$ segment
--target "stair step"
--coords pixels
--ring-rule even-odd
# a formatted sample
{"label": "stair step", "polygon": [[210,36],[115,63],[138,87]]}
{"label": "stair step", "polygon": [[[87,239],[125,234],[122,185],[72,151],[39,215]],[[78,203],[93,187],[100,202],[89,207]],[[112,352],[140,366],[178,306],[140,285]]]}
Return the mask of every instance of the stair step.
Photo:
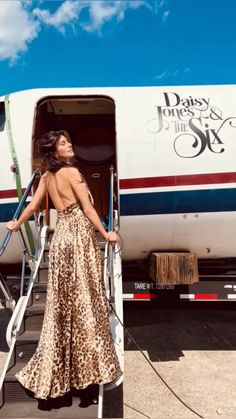
{"label": "stair step", "polygon": [[43,304],[35,304],[31,306],[30,306],[26,309],[24,321],[24,330],[27,331],[40,331],[42,327],[42,324],[44,315],[45,305]]}
{"label": "stair step", "polygon": [[123,418],[124,416],[123,392],[123,391],[123,383],[113,389],[108,391],[104,391],[103,396],[103,413],[102,417],[105,418]]}
{"label": "stair step", "polygon": [[40,335],[40,330],[36,331],[26,331],[22,334],[17,336],[15,351],[16,357],[16,362],[22,362],[22,361],[26,362],[31,358],[35,351],[37,347]]}
{"label": "stair step", "polygon": [[8,370],[6,375],[5,377],[5,381],[8,382],[14,382],[18,383],[17,378],[16,380],[15,374],[20,371],[21,367],[22,369],[26,363],[25,361],[19,361],[21,362],[17,362],[13,367]]}
{"label": "stair step", "polygon": [[[0,410],[0,418],[16,418],[16,411],[17,413],[17,418],[47,418],[50,410],[50,416],[58,418],[74,418],[78,419],[80,417],[97,417],[97,403],[93,403],[92,400],[98,401],[98,386],[92,386],[88,389],[78,391],[75,389],[63,396],[58,398],[45,401],[38,400],[34,398],[33,393],[25,389],[18,381],[14,375],[25,365],[25,362],[19,362],[7,372],[4,383],[4,401],[5,403]],[[79,407],[80,399],[84,402],[85,407]]]}
{"label": "stair step", "polygon": [[12,403],[14,400],[14,403],[24,401],[25,403],[28,402],[32,401],[32,395],[29,394],[31,393],[26,392],[24,388],[15,377],[15,374],[21,370],[25,364],[27,362],[19,362],[11,368],[8,371],[5,377],[4,384],[4,403]]}
{"label": "stair step", "polygon": [[40,268],[40,270],[38,272],[38,283],[44,283],[48,281],[48,268],[46,267],[44,268]]}
{"label": "stair step", "polygon": [[37,304],[35,305],[41,304],[45,304],[46,300],[47,286],[47,282],[41,282],[33,285],[32,295],[31,302],[33,304]]}
{"label": "stair step", "polygon": [[[8,405],[3,407],[0,411],[0,418],[6,418],[18,419],[22,418],[27,419],[32,419],[47,418],[52,417],[58,419],[63,419],[68,418],[68,419],[91,418],[98,418],[98,410],[97,405],[90,406],[85,409],[78,407],[78,402],[74,405],[58,409],[54,409],[46,411],[40,410],[38,407],[38,403],[34,402],[25,404],[23,403],[12,404],[8,403]],[[15,415],[17,410],[17,416]]]}
{"label": "stair step", "polygon": [[6,418],[18,419],[22,418],[27,419],[31,419],[48,418],[52,417],[58,419],[62,419],[97,418],[98,416],[98,404],[92,404],[85,408],[79,407],[80,400],[73,398],[72,401],[69,395],[66,401],[66,397],[62,402],[57,399],[53,400],[51,405],[55,407],[50,408],[50,403],[48,403],[48,407],[46,409],[43,405],[44,403],[35,399],[30,399],[33,400],[27,403],[23,402],[9,403],[5,404],[0,410],[0,418],[8,419]]}

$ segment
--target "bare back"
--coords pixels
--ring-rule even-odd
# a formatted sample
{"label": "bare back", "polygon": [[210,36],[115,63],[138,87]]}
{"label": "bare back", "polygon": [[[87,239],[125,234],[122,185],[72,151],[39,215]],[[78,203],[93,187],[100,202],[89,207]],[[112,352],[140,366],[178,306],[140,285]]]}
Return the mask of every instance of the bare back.
{"label": "bare back", "polygon": [[55,207],[59,212],[74,203],[78,202],[78,198],[75,193],[68,179],[68,173],[67,168],[63,168],[54,173],[46,172],[44,176],[46,188]]}

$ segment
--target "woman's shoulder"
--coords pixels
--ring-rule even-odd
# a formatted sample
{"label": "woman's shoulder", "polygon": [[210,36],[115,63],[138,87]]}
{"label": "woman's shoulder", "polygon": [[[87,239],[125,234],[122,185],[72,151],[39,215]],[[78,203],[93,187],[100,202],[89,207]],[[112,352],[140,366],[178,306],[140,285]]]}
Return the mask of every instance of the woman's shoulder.
{"label": "woman's shoulder", "polygon": [[68,166],[70,165],[66,166],[65,166],[59,169],[56,173],[64,175],[75,174],[79,173],[79,171],[76,167],[72,166]]}
{"label": "woman's shoulder", "polygon": [[83,177],[78,168],[77,168],[73,166],[68,166],[64,167],[60,168],[57,173],[59,174],[59,173],[64,177],[68,179],[73,179],[82,181],[83,179]]}
{"label": "woman's shoulder", "polygon": [[46,185],[48,180],[50,176],[50,172],[48,171],[44,172],[42,175],[41,173],[40,179],[40,183],[41,183]]}
{"label": "woman's shoulder", "polygon": [[50,172],[48,170],[46,171],[41,175],[41,179],[45,180],[46,179],[50,176]]}

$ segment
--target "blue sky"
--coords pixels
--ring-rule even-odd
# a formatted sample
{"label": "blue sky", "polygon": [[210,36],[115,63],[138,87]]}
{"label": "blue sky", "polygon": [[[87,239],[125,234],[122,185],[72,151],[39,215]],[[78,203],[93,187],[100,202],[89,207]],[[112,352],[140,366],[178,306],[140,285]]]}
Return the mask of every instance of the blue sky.
{"label": "blue sky", "polygon": [[118,86],[211,84],[236,83],[236,0],[168,0],[146,1],[87,1],[1,0],[0,5],[0,95],[29,88],[42,87]]}

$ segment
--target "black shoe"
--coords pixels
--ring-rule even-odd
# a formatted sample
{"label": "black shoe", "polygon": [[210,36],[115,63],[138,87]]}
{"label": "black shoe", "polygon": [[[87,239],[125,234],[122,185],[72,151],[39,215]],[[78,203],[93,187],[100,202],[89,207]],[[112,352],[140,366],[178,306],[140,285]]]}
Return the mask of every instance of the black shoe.
{"label": "black shoe", "polygon": [[80,399],[79,407],[85,408],[89,406],[94,404],[98,404],[99,385],[97,384],[92,384],[94,385],[90,385],[86,388],[79,391],[79,395]]}

